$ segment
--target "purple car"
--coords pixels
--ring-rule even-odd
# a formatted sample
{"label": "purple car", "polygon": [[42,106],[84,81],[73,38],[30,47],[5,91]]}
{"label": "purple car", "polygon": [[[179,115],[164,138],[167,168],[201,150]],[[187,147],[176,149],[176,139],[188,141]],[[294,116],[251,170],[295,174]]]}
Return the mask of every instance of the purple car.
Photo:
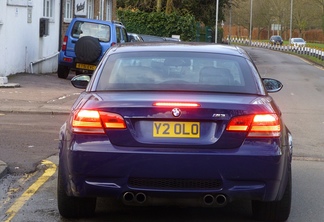
{"label": "purple car", "polygon": [[86,75],[80,75],[73,78],[71,83],[76,87],[85,89],[73,106],[69,117],[60,130],[58,184],[58,206],[60,214],[67,218],[92,216],[95,212],[97,197],[109,197],[123,204],[136,206],[167,205],[205,207],[222,207],[230,202],[238,200],[251,200],[253,215],[256,220],[284,221],[289,217],[291,204],[292,176],[291,168],[292,154],[292,135],[282,120],[281,112],[273,99],[268,93],[278,92],[283,86],[277,79],[261,78],[254,63],[245,51],[238,47],[205,43],[165,42],[145,43],[127,43],[111,47],[104,56],[91,78]]}

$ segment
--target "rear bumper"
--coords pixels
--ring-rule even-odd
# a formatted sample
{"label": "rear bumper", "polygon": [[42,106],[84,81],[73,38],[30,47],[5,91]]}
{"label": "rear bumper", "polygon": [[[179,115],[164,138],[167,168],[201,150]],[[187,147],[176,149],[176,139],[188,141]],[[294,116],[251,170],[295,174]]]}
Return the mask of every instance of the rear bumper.
{"label": "rear bumper", "polygon": [[[77,61],[75,57],[76,56],[66,56],[63,51],[60,51],[58,59],[58,65],[67,67],[72,70],[76,70],[88,72],[94,72],[94,70],[85,68],[78,68],[76,67]],[[89,66],[97,66],[101,58],[100,59],[94,63],[88,64],[81,63],[84,65]],[[72,62],[69,62],[70,61]]]}
{"label": "rear bumper", "polygon": [[281,198],[280,194],[285,186],[286,174],[290,160],[288,149],[277,147],[279,140],[266,143],[255,143],[247,141],[238,149],[208,150],[195,149],[189,150],[174,149],[120,148],[114,147],[108,141],[99,143],[75,143],[67,149],[61,149],[60,156],[60,168],[62,169],[68,193],[75,196],[108,196],[120,199],[129,192],[135,196],[139,193],[145,194],[152,203],[156,203],[157,199],[190,200],[189,203],[201,203],[203,198],[207,195],[224,195],[227,201],[238,199],[244,199],[270,201],[276,200]]}

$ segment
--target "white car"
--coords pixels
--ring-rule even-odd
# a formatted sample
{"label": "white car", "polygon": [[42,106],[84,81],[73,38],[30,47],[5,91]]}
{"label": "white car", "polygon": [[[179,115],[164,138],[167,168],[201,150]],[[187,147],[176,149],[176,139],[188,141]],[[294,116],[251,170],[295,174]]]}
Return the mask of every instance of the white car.
{"label": "white car", "polygon": [[290,43],[291,45],[300,46],[305,46],[306,45],[306,41],[302,38],[291,38]]}

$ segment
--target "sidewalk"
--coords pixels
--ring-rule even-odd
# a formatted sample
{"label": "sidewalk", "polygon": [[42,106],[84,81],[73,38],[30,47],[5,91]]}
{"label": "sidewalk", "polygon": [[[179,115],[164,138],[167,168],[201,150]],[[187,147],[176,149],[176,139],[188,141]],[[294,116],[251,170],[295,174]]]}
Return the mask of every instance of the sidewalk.
{"label": "sidewalk", "polygon": [[8,84],[17,84],[21,87],[0,87],[0,112],[19,112],[60,113],[68,113],[71,106],[82,90],[73,87],[70,82],[70,78],[66,79],[59,79],[56,74],[17,74],[8,77]]}
{"label": "sidewalk", "polygon": [[[8,77],[8,84],[0,86],[0,114],[8,112],[26,112],[43,113],[64,114],[68,114],[72,105],[75,100],[83,90],[74,88],[70,82],[72,75],[67,79],[59,79],[56,74],[27,74],[16,74]],[[7,170],[7,164],[0,160],[0,178],[6,174]]]}

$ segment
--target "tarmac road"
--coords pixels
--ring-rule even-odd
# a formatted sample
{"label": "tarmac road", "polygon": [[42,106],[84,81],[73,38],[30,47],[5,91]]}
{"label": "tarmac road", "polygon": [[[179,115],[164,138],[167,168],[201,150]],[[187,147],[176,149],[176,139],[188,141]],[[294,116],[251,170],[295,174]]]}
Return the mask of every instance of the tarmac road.
{"label": "tarmac road", "polygon": [[[10,112],[30,113],[40,113],[63,114],[68,114],[71,107],[74,101],[82,91],[81,89],[77,89],[71,85],[70,80],[73,76],[71,75],[66,79],[59,79],[55,73],[47,74],[32,74],[22,73],[9,76],[8,79],[8,83],[0,86],[0,115]],[[5,175],[6,175],[8,167],[6,163],[2,159],[0,153],[0,178]]]}
{"label": "tarmac road", "polygon": [[[293,181],[294,186],[293,191],[292,213],[288,221],[322,221],[324,217],[321,186],[324,181],[323,172],[324,166],[321,142],[323,107],[323,103],[320,103],[324,84],[323,70],[312,67],[291,57],[281,60],[281,54],[277,53],[274,57],[268,58],[273,54],[263,49],[250,48],[250,50],[263,76],[277,78],[285,84],[282,91],[273,95],[281,108],[289,126],[293,129],[294,142]],[[81,91],[70,85],[69,80],[58,79],[55,74],[40,75],[32,74],[17,74],[8,78],[10,83],[19,83],[21,88],[0,88],[0,115],[4,112],[38,112],[67,113],[75,99]],[[58,219],[59,215],[54,202],[55,196],[56,178],[54,173],[53,179],[42,188],[42,192],[38,192],[31,198],[30,203],[25,205],[26,209],[22,209],[20,214],[16,216],[17,221],[42,221],[46,217],[45,221],[66,221]],[[115,217],[110,221],[145,221],[149,212],[149,221],[155,220],[161,215],[163,221],[170,221],[168,215],[159,211],[149,211],[134,215],[132,211],[128,214],[123,212],[116,213],[112,210],[99,208],[97,218],[85,221],[106,221],[107,215]],[[207,216],[203,213],[196,215],[190,214],[182,221],[200,221],[204,219],[214,222],[215,218],[225,221],[249,221],[250,210],[245,208],[235,207],[235,210],[225,210],[224,213]],[[53,205],[49,210],[41,200],[49,202]],[[53,155],[52,160],[54,164],[58,164],[58,157]],[[304,109],[310,102],[312,106],[308,109]],[[181,219],[183,215],[181,212],[177,214]],[[5,167],[0,165],[0,171]],[[313,137],[318,139],[309,141]],[[41,220],[35,220],[39,216]],[[23,212],[34,212],[28,214]],[[273,64],[268,63],[273,60]]]}

